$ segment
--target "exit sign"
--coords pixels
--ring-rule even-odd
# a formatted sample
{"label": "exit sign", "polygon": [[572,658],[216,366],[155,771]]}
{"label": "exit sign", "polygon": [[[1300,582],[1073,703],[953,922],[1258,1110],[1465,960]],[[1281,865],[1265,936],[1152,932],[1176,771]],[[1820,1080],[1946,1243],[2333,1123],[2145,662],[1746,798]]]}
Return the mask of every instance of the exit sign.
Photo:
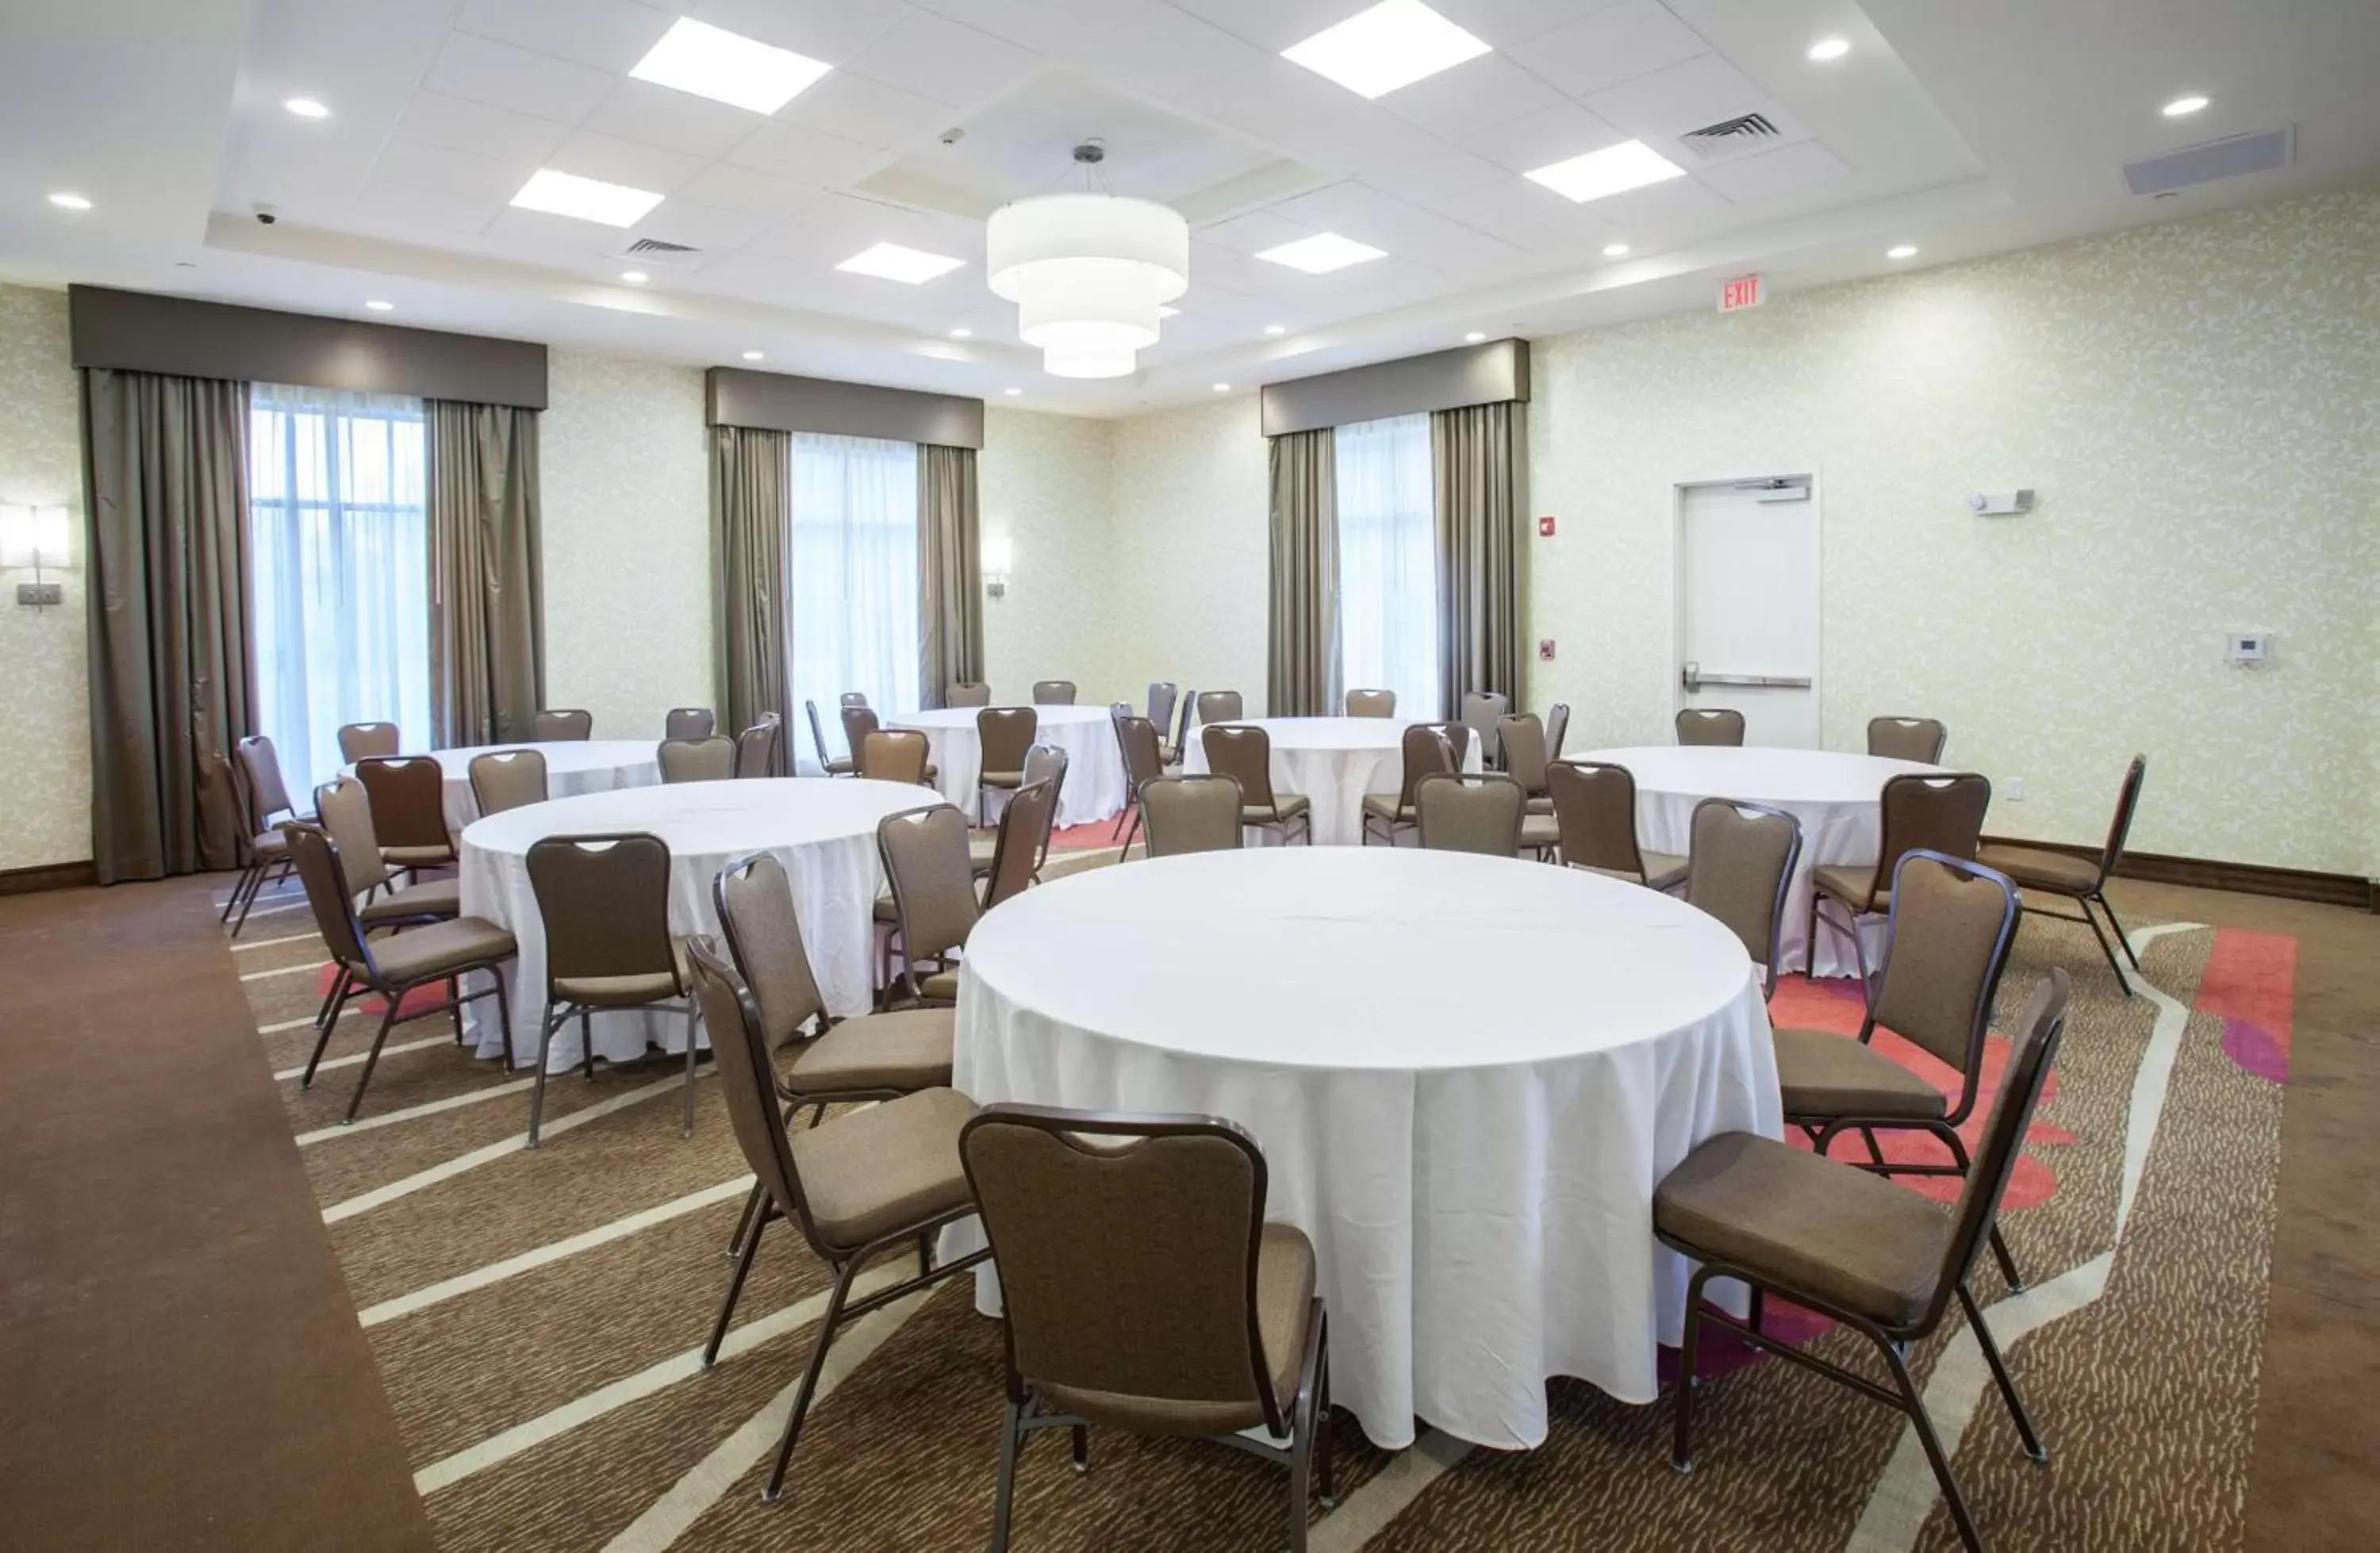
{"label": "exit sign", "polygon": [[1765,283],[1762,275],[1755,273],[1724,282],[1718,310],[1728,312],[1759,306],[1765,302]]}

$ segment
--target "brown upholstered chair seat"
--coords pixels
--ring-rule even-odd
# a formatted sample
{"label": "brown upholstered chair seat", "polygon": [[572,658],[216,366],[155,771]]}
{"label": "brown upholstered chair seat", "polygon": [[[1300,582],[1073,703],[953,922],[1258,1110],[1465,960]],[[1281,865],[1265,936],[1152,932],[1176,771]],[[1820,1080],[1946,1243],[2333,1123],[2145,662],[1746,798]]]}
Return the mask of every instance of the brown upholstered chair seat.
{"label": "brown upholstered chair seat", "polygon": [[843,776],[854,774],[857,769],[857,761],[849,758],[830,758],[823,761],[822,768],[829,776]]}
{"label": "brown upholstered chair seat", "polygon": [[786,1072],[785,1087],[797,1094],[887,1089],[912,1091],[948,1086],[951,1082],[955,1013],[948,1009],[920,1009],[862,1015],[840,1022],[802,1049]]}
{"label": "brown upholstered chair seat", "polygon": [[1550,816],[1554,814],[1553,801],[1549,794],[1538,794],[1527,797],[1524,804],[1524,814],[1536,816]]}
{"label": "brown upholstered chair seat", "polygon": [[[1647,851],[1639,851],[1645,871],[1642,882],[1656,890],[1665,891],[1683,882],[1689,871],[1688,858]],[[1632,882],[1639,882],[1637,877],[1623,870],[1590,867],[1585,870]]]}
{"label": "brown upholstered chair seat", "polygon": [[2082,893],[2097,889],[2101,881],[2098,861],[2035,848],[2010,845],[1986,845],[1978,849],[1977,862],[2006,874],[2018,887],[2042,889],[2062,893]]}
{"label": "brown upholstered chair seat", "polygon": [[674,980],[669,973],[555,978],[552,984],[554,996],[559,1000],[600,1007],[633,1007],[677,997],[681,989],[691,985],[686,938],[674,934],[670,944],[676,965]]}
{"label": "brown upholstered chair seat", "polygon": [[1537,812],[1528,808],[1524,803],[1520,831],[1520,845],[1523,850],[1551,850],[1559,847],[1560,833],[1558,822],[1549,812]]}
{"label": "brown upholstered chair seat", "polygon": [[1415,810],[1410,803],[1400,806],[1400,795],[1395,793],[1370,793],[1363,797],[1361,808],[1365,815],[1400,824],[1416,823]]}
{"label": "brown upholstered chair seat", "polygon": [[1926,1315],[1952,1230],[1950,1217],[1927,1198],[1885,1179],[1754,1134],[1731,1132],[1711,1139],[1694,1151],[1655,1191],[1654,1212],[1657,1231],[1715,1258],[1811,1293],[1886,1326],[1905,1326]]}
{"label": "brown upholstered chair seat", "polygon": [[1276,824],[1307,814],[1311,806],[1305,795],[1289,794],[1275,794],[1272,806],[1243,805],[1243,823],[1248,825]]}
{"label": "brown upholstered chair seat", "polygon": [[1888,887],[1876,892],[1871,908],[1870,892],[1876,882],[1876,867],[1872,864],[1826,865],[1815,867],[1812,873],[1814,888],[1848,904],[1881,914],[1889,910],[1890,893]]}
{"label": "brown upholstered chair seat", "polygon": [[968,840],[971,869],[978,875],[988,873],[993,865],[999,832],[993,829],[972,832]]}
{"label": "brown upholstered chair seat", "polygon": [[1941,1119],[1948,1113],[1943,1092],[1911,1070],[1864,1042],[1833,1032],[1780,1028],[1773,1035],[1784,1113],[1790,1117],[1893,1117],[1918,1120]]}
{"label": "brown upholstered chair seat", "polygon": [[251,838],[249,845],[254,855],[259,859],[282,857],[287,855],[287,843],[285,835],[277,829],[263,831]]}
{"label": "brown upholstered chair seat", "polygon": [[924,1090],[837,1117],[831,1126],[791,1133],[791,1151],[820,1238],[831,1245],[852,1248],[968,1204],[972,1199],[958,1153],[958,1132],[976,1110],[971,1100],[953,1089],[943,1087]]}
{"label": "brown upholstered chair seat", "polygon": [[1014,789],[1023,786],[1024,773],[1019,770],[1001,771],[985,770],[979,773],[979,782],[982,785],[1004,789]]}
{"label": "brown upholstered chair seat", "polygon": [[368,928],[391,923],[415,920],[426,917],[453,917],[460,915],[459,880],[437,880],[376,897],[358,910],[359,920]]}
{"label": "brown upholstered chair seat", "polygon": [[926,975],[918,979],[919,991],[922,998],[941,1002],[954,1002],[958,995],[959,973],[955,969]]}
{"label": "brown upholstered chair seat", "polygon": [[403,868],[435,866],[456,861],[455,850],[450,843],[438,845],[397,846],[382,846],[381,852],[383,861],[393,868]]}
{"label": "brown upholstered chair seat", "polygon": [[516,949],[514,934],[492,923],[473,916],[435,923],[372,942],[371,956],[384,981],[395,985],[410,984],[441,975],[450,968],[464,968],[511,956]]}
{"label": "brown upholstered chair seat", "polygon": [[877,897],[873,910],[874,920],[879,923],[898,926],[897,905],[888,889]]}

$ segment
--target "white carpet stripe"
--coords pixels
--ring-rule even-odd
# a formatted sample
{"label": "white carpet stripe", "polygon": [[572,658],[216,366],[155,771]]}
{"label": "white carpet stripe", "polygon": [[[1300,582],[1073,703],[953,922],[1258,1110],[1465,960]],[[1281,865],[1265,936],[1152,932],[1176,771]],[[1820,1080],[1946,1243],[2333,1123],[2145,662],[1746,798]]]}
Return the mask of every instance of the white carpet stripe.
{"label": "white carpet stripe", "polygon": [[[451,1036],[443,1035],[386,1046],[382,1051],[382,1059],[431,1047],[452,1044]],[[362,1064],[368,1057],[368,1051],[334,1058],[326,1058],[318,1065],[317,1074]],[[306,1071],[303,1063],[278,1072],[273,1075],[277,1082],[302,1078]],[[298,1024],[311,1023],[301,1019]]]}
{"label": "white carpet stripe", "polygon": [[[249,914],[249,919],[251,923],[257,918],[275,914],[304,909],[310,904],[303,897],[275,904],[256,906]],[[225,929],[228,935],[229,928],[226,923]]]}
{"label": "white carpet stripe", "polygon": [[359,1313],[359,1325],[369,1329],[638,1232],[652,1226],[722,1202],[739,1199],[749,1190],[753,1178],[749,1174],[687,1195],[575,1235],[482,1267],[369,1307]]}
{"label": "white carpet stripe", "polygon": [[1357,1553],[1430,1485],[1475,1449],[1468,1442],[1437,1430],[1426,1430],[1410,1449],[1398,1454],[1376,1474],[1343,1498],[1338,1506],[1311,1528],[1308,1553]]}
{"label": "white carpet stripe", "polygon": [[236,941],[229,947],[234,953],[304,941],[316,939],[318,935],[309,932],[266,940]]}
{"label": "white carpet stripe", "polygon": [[329,966],[330,962],[318,960],[289,966],[244,974],[238,978],[245,983],[258,980],[319,971]]}
{"label": "white carpet stripe", "polygon": [[338,1138],[351,1136],[485,1102],[528,1090],[535,1081],[531,1076],[384,1113],[365,1116],[349,1124],[336,1124],[298,1134],[295,1140],[300,1148]]}
{"label": "white carpet stripe", "polygon": [[[314,1024],[314,1016],[302,1016],[259,1026],[258,1033],[260,1037],[282,1033],[291,1029],[310,1026]],[[338,1018],[344,1019],[353,1017],[364,1012],[358,1004],[351,1002],[341,1010]]]}
{"label": "white carpet stripe", "polygon": [[[302,894],[302,883],[293,877],[276,880],[260,891],[257,898],[261,901],[282,899],[294,893]],[[211,904],[219,913],[229,904],[230,896],[212,898]],[[251,912],[251,916],[260,914],[267,908],[260,906]]]}

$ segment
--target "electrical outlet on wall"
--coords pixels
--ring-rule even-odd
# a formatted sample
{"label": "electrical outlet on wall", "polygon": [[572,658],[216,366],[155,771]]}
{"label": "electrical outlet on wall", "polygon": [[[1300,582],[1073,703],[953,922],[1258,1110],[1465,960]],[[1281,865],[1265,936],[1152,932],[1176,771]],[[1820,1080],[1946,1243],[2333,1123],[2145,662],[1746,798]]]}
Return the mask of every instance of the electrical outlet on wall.
{"label": "electrical outlet on wall", "polygon": [[2001,795],[2010,801],[2015,802],[2024,801],[2026,795],[2025,780],[2020,776],[2006,778],[2000,787]]}

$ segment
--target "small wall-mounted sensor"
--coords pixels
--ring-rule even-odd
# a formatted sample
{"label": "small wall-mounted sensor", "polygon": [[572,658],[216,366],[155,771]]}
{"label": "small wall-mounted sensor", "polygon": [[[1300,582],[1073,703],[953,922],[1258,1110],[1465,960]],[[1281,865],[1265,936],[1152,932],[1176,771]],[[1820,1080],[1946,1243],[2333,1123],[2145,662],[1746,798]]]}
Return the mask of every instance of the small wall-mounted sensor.
{"label": "small wall-mounted sensor", "polygon": [[2025,488],[2005,494],[1970,493],[1966,500],[1970,511],[1979,516],[2011,516],[2028,513],[2034,508],[2036,491],[2030,488]]}
{"label": "small wall-mounted sensor", "polygon": [[2269,661],[2272,645],[2272,633],[2260,631],[2234,631],[2225,637],[2225,661],[2235,666],[2248,668],[2260,668]]}

